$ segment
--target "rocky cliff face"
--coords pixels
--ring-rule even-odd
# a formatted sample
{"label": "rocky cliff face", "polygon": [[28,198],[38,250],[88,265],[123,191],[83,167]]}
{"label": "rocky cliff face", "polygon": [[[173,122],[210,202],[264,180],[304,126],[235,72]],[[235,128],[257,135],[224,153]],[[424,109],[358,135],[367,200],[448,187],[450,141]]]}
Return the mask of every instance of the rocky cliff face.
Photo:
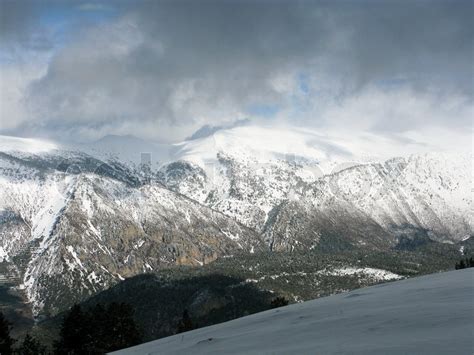
{"label": "rocky cliff face", "polygon": [[[238,250],[250,252],[264,248],[263,240],[257,233],[226,216],[184,196],[167,189],[158,182],[134,183],[138,178],[131,176],[123,181],[97,171],[89,172],[84,161],[76,161],[76,167],[81,173],[59,171],[52,163],[32,168],[27,162],[34,159],[30,156],[26,159],[4,155],[2,162],[2,177],[0,181],[2,196],[2,233],[1,246],[3,261],[15,264],[16,258],[22,254],[23,265],[17,269],[25,290],[37,313],[44,309],[52,312],[105,288],[126,277],[174,265],[201,265]],[[50,161],[49,157],[41,157],[46,161]]]}
{"label": "rocky cliff face", "polygon": [[393,246],[403,237],[412,238],[423,237],[442,242],[455,242],[469,237],[473,234],[472,201],[470,193],[470,161],[468,156],[432,155],[426,155],[395,159],[382,163],[356,166],[325,177],[309,185],[294,201],[283,204],[275,209],[271,220],[266,222],[265,236],[285,249],[296,244],[310,245],[316,236],[346,235],[354,245],[370,245],[376,248],[385,248]]}
{"label": "rocky cliff face", "polygon": [[[170,185],[169,180],[163,180],[170,188],[190,196],[262,233],[268,245],[274,250],[291,250],[295,248],[311,248],[324,236],[333,238],[344,234],[352,244],[384,248],[394,246],[402,236],[412,237],[422,235],[441,242],[459,241],[473,234],[472,201],[470,190],[472,157],[468,155],[426,154],[392,159],[379,163],[358,164],[330,174],[322,174],[313,163],[276,160],[261,164],[237,157],[225,156],[221,153],[217,157],[211,179],[199,168],[189,164],[186,176],[175,174],[176,178]],[[199,183],[188,176],[201,176]],[[199,191],[199,196],[194,196],[193,191]]]}

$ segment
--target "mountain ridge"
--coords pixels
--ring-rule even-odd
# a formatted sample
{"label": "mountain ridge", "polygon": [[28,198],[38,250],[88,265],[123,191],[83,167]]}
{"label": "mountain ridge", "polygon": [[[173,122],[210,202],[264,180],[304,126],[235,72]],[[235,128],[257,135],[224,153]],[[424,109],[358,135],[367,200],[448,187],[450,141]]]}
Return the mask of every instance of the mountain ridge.
{"label": "mountain ridge", "polygon": [[[306,148],[316,136],[303,131],[303,138],[287,155],[276,139],[293,135],[293,143],[299,139],[298,130],[263,130],[265,138],[254,147],[265,147],[260,155],[245,150],[262,131],[255,131],[242,141],[241,137],[253,130],[252,125],[221,130],[213,135],[177,145],[177,160],[157,166],[147,162],[138,164],[110,156],[106,159],[59,145],[43,145],[38,141],[0,137],[0,231],[1,235],[0,258],[13,268],[36,312],[57,312],[69,303],[65,299],[78,300],[108,287],[126,277],[176,264],[198,265],[242,250],[249,252],[264,250],[280,251],[309,250],[320,245],[338,250],[363,247],[369,250],[390,250],[402,242],[422,240],[456,243],[473,235],[472,204],[469,194],[472,154],[426,153],[388,160],[351,162],[327,161],[325,167],[333,167],[329,174],[323,171],[321,157],[335,157],[322,151],[311,157],[314,148]],[[64,269],[65,273],[57,283],[52,276],[60,274]],[[140,247],[148,247],[149,253],[142,252]],[[68,293],[74,287],[76,295]]]}

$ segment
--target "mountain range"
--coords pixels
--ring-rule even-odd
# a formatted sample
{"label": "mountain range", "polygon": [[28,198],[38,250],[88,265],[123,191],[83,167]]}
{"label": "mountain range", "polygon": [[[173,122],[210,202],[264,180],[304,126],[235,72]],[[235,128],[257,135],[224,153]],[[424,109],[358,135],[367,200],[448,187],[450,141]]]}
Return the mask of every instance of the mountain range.
{"label": "mountain range", "polygon": [[473,236],[472,185],[472,152],[441,153],[427,152],[402,156],[389,156],[373,153],[372,148],[385,143],[374,137],[342,139],[299,128],[242,126],[209,128],[179,144],[157,144],[130,137],[110,136],[89,144],[60,143],[43,140],[0,136],[0,249],[1,279],[22,292],[36,317],[53,315],[132,276],[181,265],[200,266],[235,255],[272,252],[297,253],[321,250],[344,251],[362,248],[370,252],[385,252],[405,246],[434,242],[458,247],[463,255],[462,243]]}

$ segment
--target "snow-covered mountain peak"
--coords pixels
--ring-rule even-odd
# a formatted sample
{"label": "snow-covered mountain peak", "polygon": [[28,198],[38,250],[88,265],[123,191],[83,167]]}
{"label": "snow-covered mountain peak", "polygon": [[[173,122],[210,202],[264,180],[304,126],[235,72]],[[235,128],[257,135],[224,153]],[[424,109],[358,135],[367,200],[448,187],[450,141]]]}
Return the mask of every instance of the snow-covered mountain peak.
{"label": "snow-covered mountain peak", "polygon": [[[396,247],[398,243],[417,238],[454,243],[473,235],[471,186],[472,182],[472,154],[423,153],[385,160],[386,151],[373,142],[388,143],[382,138],[332,136],[301,128],[245,126],[218,129],[212,134],[177,144],[158,144],[127,136],[110,136],[89,145],[56,144],[40,140],[0,136],[0,259],[10,263],[21,260],[16,272],[37,312],[54,306],[62,295],[49,293],[50,289],[78,289],[78,299],[111,285],[125,277],[175,264],[202,264],[236,251],[266,249],[279,251],[310,250],[318,246],[364,246],[378,250]],[[148,170],[142,163],[151,163]]]}
{"label": "snow-covered mountain peak", "polygon": [[264,163],[273,161],[304,162],[316,164],[330,172],[334,166],[346,162],[363,162],[372,161],[378,157],[370,156],[365,152],[347,144],[343,139],[338,139],[307,129],[291,127],[270,127],[251,125],[219,130],[204,138],[191,140],[176,144],[177,150],[175,157],[184,160],[188,160],[205,168],[215,163],[219,153],[224,153],[240,161],[249,161]]}

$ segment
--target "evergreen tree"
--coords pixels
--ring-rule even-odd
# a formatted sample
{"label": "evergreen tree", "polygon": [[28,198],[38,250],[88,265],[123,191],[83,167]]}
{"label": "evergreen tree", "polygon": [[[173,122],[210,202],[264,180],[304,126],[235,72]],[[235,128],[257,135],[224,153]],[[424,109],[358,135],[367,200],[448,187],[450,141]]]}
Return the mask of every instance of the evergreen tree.
{"label": "evergreen tree", "polygon": [[48,352],[46,352],[46,347],[42,345],[39,341],[27,333],[20,347],[18,348],[17,353],[21,355],[44,355]]}
{"label": "evergreen tree", "polygon": [[5,318],[4,313],[0,312],[0,354],[4,355],[8,355],[12,354],[12,346],[14,343],[14,339],[10,337],[11,323]]}
{"label": "evergreen tree", "polygon": [[60,331],[60,339],[55,344],[55,354],[62,355],[62,354],[73,355],[86,354],[89,352],[88,346],[90,342],[89,336],[88,321],[87,317],[84,313],[79,305],[74,305],[68,314],[64,317]]}
{"label": "evergreen tree", "polygon": [[178,333],[186,332],[194,329],[189,313],[187,309],[185,309],[183,313],[182,319],[180,321],[178,325]]}
{"label": "evergreen tree", "polygon": [[462,259],[459,261],[460,262],[455,264],[455,270],[467,268],[474,267],[474,261],[473,257],[467,258],[467,257],[464,259]]}
{"label": "evergreen tree", "polygon": [[107,351],[112,351],[121,349],[135,345],[141,342],[141,336],[137,326],[133,318],[133,309],[131,306],[124,303],[112,303],[107,307],[106,317],[102,326],[103,337],[106,339]]}
{"label": "evergreen tree", "polygon": [[79,354],[102,354],[136,345],[141,342],[141,338],[140,333],[133,318],[133,310],[130,305],[113,303],[106,307],[99,303],[87,311],[82,311],[79,306],[74,306],[64,320],[61,329],[59,341],[55,344],[55,353],[72,355]]}
{"label": "evergreen tree", "polygon": [[460,262],[455,264],[455,268],[456,270],[463,269],[465,268],[464,263],[464,262],[462,259]]}
{"label": "evergreen tree", "polygon": [[271,308],[276,308],[284,306],[287,306],[289,303],[289,301],[283,297],[277,297],[271,301]]}
{"label": "evergreen tree", "polygon": [[92,308],[87,311],[88,326],[88,330],[85,339],[85,346],[90,353],[104,353],[107,351],[107,347],[109,340],[109,338],[106,332],[104,325],[108,317],[106,308],[101,304],[97,304]]}

